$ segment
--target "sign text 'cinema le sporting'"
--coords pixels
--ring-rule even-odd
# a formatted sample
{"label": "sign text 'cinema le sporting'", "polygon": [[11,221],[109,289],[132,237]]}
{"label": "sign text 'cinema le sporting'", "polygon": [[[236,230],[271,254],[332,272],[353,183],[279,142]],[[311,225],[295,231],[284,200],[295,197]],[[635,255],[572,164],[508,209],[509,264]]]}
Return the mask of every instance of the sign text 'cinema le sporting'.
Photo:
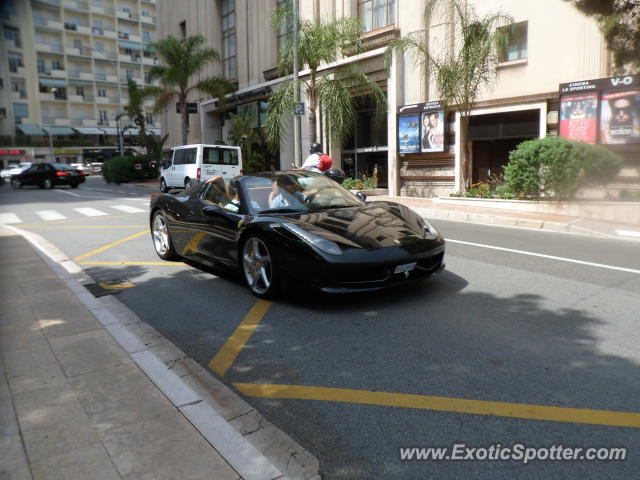
{"label": "sign text 'cinema le sporting'", "polygon": [[614,77],[560,84],[560,136],[574,140],[589,143],[614,144],[631,144],[640,143],[640,76],[634,75]]}

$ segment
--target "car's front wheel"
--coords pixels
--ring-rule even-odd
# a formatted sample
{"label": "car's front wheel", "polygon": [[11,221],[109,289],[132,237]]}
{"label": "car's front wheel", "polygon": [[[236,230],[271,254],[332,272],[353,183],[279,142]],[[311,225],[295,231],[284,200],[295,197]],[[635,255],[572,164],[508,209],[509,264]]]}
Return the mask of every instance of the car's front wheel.
{"label": "car's front wheel", "polygon": [[19,179],[15,179],[15,178],[11,180],[11,185],[13,189],[21,189],[23,186],[22,182]]}
{"label": "car's front wheel", "polygon": [[162,212],[159,211],[155,213],[152,222],[152,227],[151,231],[154,245],[156,252],[161,259],[166,260],[173,260],[177,258],[177,254],[174,248],[170,235],[165,217]]}
{"label": "car's front wheel", "polygon": [[258,236],[252,236],[247,239],[243,246],[242,257],[242,266],[243,276],[247,285],[255,296],[262,298],[273,298],[279,291],[279,280],[277,268],[272,252],[267,245],[266,241]]}

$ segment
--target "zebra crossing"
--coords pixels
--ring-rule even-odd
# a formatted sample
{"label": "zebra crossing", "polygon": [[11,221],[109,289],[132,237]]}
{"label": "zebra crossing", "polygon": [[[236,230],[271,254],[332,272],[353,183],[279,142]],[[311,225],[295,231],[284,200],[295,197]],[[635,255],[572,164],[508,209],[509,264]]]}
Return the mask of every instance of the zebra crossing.
{"label": "zebra crossing", "polygon": [[19,214],[12,212],[0,212],[0,224],[14,224],[27,223],[36,217],[38,221],[54,221],[65,220],[74,218],[107,216],[125,213],[130,214],[147,212],[149,210],[128,205],[112,205],[112,206],[96,208],[88,207],[71,208],[69,211],[47,210],[38,210],[31,212],[21,212]]}

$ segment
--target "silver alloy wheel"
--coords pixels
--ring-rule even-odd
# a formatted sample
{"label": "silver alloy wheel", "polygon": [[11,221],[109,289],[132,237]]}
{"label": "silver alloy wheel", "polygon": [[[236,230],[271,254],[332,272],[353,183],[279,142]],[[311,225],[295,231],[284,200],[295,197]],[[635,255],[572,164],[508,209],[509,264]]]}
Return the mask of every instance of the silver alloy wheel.
{"label": "silver alloy wheel", "polygon": [[164,255],[168,252],[169,248],[169,235],[166,223],[164,218],[162,214],[157,214],[154,219],[153,224],[152,233],[154,244],[155,249],[159,255]]}
{"label": "silver alloy wheel", "polygon": [[47,177],[44,182],[44,188],[47,189],[51,189],[53,187],[53,183],[50,178],[49,180]]}
{"label": "silver alloy wheel", "polygon": [[16,189],[20,189],[22,186],[21,181],[18,179],[12,179],[11,182],[12,188]]}
{"label": "silver alloy wheel", "polygon": [[256,293],[260,295],[266,293],[270,286],[272,281],[273,272],[271,258],[268,250],[264,242],[257,237],[253,237],[246,242],[243,248],[243,268],[246,280],[251,289]]}

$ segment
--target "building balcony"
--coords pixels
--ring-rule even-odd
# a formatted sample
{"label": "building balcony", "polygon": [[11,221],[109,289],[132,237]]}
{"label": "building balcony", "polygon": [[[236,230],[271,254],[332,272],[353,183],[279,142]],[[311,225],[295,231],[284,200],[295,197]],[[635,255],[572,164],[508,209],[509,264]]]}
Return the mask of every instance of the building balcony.
{"label": "building balcony", "polygon": [[50,73],[51,76],[58,78],[65,78],[67,77],[67,73],[65,70],[53,69],[52,69]]}
{"label": "building balcony", "polygon": [[102,119],[97,121],[97,126],[102,127],[115,127],[117,126],[117,122],[114,120],[106,120]]}
{"label": "building balcony", "polygon": [[129,78],[125,76],[121,76],[120,79],[122,83],[127,84],[129,80],[130,79],[134,81],[139,87],[142,87],[143,85],[143,81],[141,78],[135,77]]}
{"label": "building balcony", "polygon": [[70,120],[67,118],[55,118],[54,121],[54,125],[61,126],[66,126],[70,124]]}
{"label": "building balcony", "polygon": [[93,50],[93,55],[95,59],[100,60],[115,60],[119,57],[118,56],[117,52],[107,51],[101,51]]}
{"label": "building balcony", "polygon": [[118,60],[123,62],[136,63],[140,63],[141,59],[141,56],[139,55],[119,54],[118,56]]}
{"label": "building balcony", "polygon": [[111,16],[115,15],[115,10],[112,8],[95,5],[91,5],[90,8],[91,13],[100,15]]}
{"label": "building balcony", "polygon": [[120,10],[119,9],[116,13],[118,19],[135,21],[139,21],[141,17],[137,14],[124,11]]}
{"label": "building balcony", "polygon": [[[108,103],[114,105],[120,105],[120,97],[110,96],[108,98]],[[128,101],[127,102],[128,104]]]}
{"label": "building balcony", "polygon": [[113,74],[109,74],[101,72],[98,72],[93,75],[96,81],[111,83],[118,83],[118,79],[117,75]]}
{"label": "building balcony", "polygon": [[82,50],[79,48],[78,48],[67,46],[64,47],[64,52],[68,55],[82,56],[83,54]]}
{"label": "building balcony", "polygon": [[33,3],[40,3],[49,6],[59,6],[61,5],[61,1],[59,0],[37,0]]}
{"label": "building balcony", "polygon": [[93,127],[97,126],[97,120],[93,119],[85,119],[87,118],[83,119],[83,126],[93,126]]}
{"label": "building balcony", "polygon": [[156,0],[140,0],[144,3],[148,3],[156,5]]}
{"label": "building balcony", "polygon": [[155,58],[145,57],[143,55],[142,62],[145,65],[159,65],[159,59]]}
{"label": "building balcony", "polygon": [[130,34],[128,38],[130,41],[139,43],[142,42],[142,38],[140,35]]}
{"label": "building balcony", "polygon": [[109,101],[108,97],[98,96],[94,98],[94,103],[99,104],[108,104],[109,102]]}
{"label": "building balcony", "polygon": [[79,1],[73,0],[65,0],[63,4],[66,10],[67,9],[74,10],[74,11],[89,12],[89,6],[87,3]]}
{"label": "building balcony", "polygon": [[59,32],[64,28],[64,24],[60,21],[48,19],[41,17],[33,17],[34,24],[38,27],[46,27],[44,28],[55,30]]}
{"label": "building balcony", "polygon": [[47,93],[39,92],[39,97],[40,101],[55,101],[54,93]]}
{"label": "building balcony", "polygon": [[62,53],[64,50],[61,44],[41,43],[37,43],[36,46],[36,50],[40,52],[57,53]]}
{"label": "building balcony", "polygon": [[88,26],[82,25],[77,25],[76,28],[77,33],[89,35],[92,33],[92,28]]}
{"label": "building balcony", "polygon": [[22,90],[23,91],[12,91],[11,93],[13,102],[14,101],[19,101],[27,99],[27,96],[26,91]]}
{"label": "building balcony", "polygon": [[87,124],[85,122],[89,119],[87,119],[83,117],[79,117],[73,118],[73,116],[70,120],[70,124],[73,126],[83,126]]}
{"label": "building balcony", "polygon": [[140,16],[140,21],[143,23],[147,24],[151,24],[155,25],[156,21],[156,17],[143,15],[144,16]]}
{"label": "building balcony", "polygon": [[5,44],[7,49],[10,50],[20,50],[22,49],[22,45],[20,41],[19,40],[15,40],[5,39]]}
{"label": "building balcony", "polygon": [[87,101],[85,97],[81,95],[74,94],[70,94],[69,96],[68,94],[68,99],[70,102],[79,103],[84,103]]}

